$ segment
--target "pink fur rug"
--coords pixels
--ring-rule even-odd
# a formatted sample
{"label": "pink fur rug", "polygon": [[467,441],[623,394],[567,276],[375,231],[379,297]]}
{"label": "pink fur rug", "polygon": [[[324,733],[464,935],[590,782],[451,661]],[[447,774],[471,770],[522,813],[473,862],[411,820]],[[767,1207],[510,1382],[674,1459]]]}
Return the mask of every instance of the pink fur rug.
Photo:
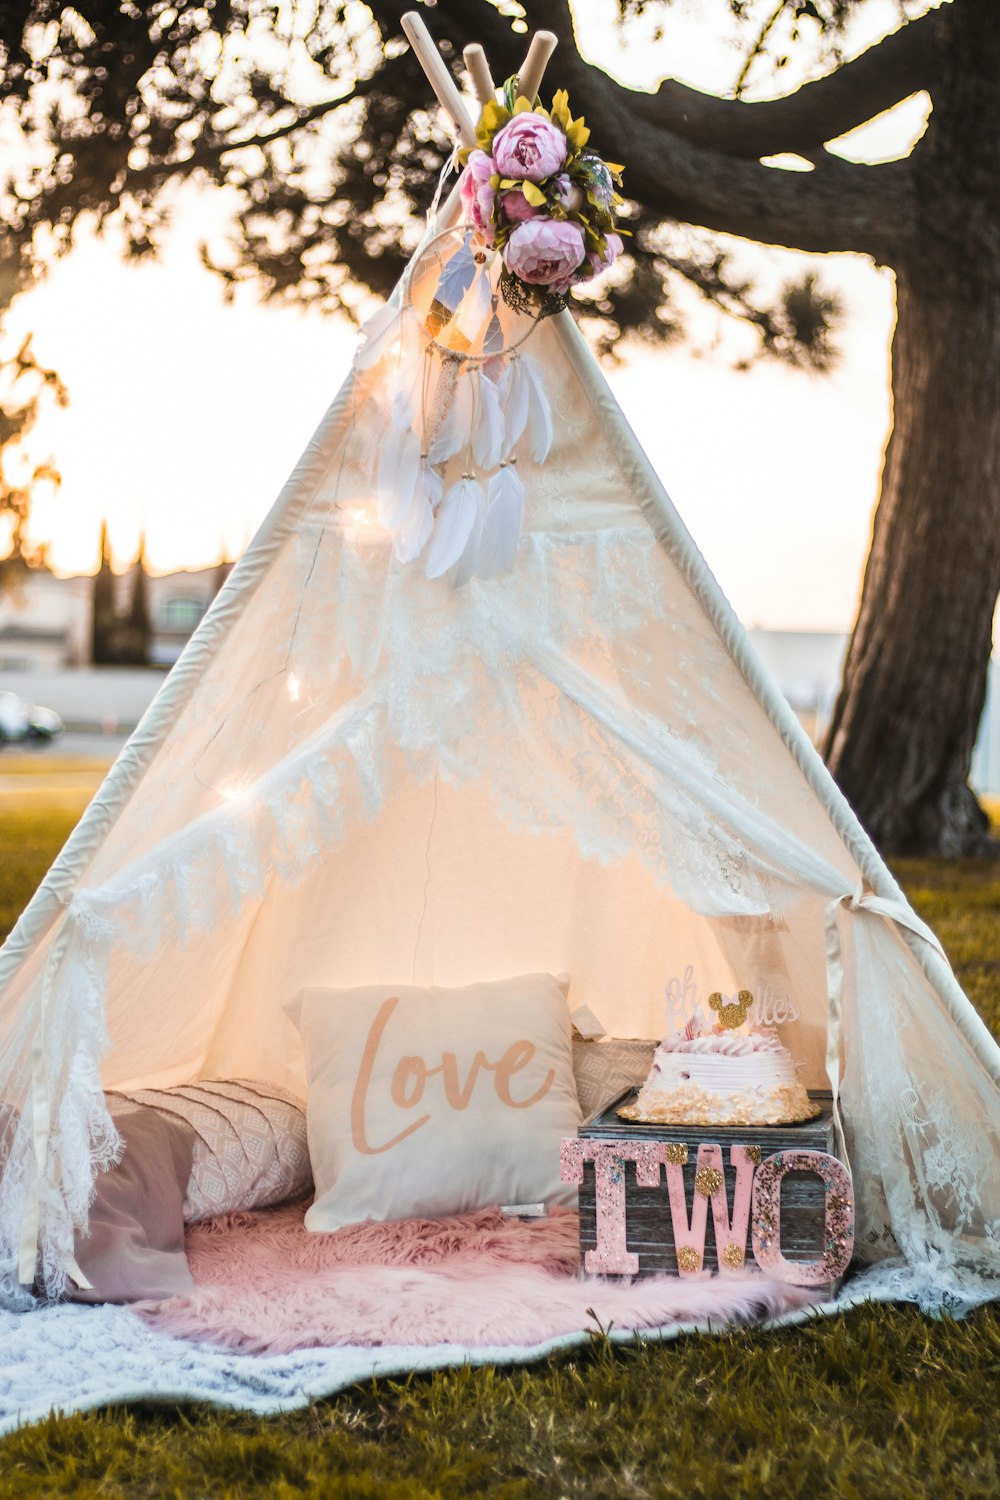
{"label": "pink fur rug", "polygon": [[588,1328],[653,1329],[709,1320],[716,1324],[776,1316],[816,1300],[815,1294],[753,1273],[680,1278],[672,1276],[625,1282],[579,1276],[578,1215],[563,1209],[540,1221],[505,1220],[497,1208],[445,1219],[356,1225],[332,1234],[311,1234],[303,1227],[304,1203],[267,1211],[232,1214],[189,1228],[186,1250],[197,1290],[193,1296],[134,1305],[150,1326],[175,1336],[205,1340],[242,1352],[277,1354],[310,1347],[455,1344],[467,1347],[530,1346]]}

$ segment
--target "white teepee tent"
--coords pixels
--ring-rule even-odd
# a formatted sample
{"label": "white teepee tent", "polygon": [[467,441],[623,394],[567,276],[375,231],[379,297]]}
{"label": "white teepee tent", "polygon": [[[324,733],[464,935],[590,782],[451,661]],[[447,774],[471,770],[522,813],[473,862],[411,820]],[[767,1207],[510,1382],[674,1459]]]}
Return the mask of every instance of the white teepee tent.
{"label": "white teepee tent", "polygon": [[545,462],[521,461],[528,506],[515,566],[503,576],[456,585],[399,559],[378,520],[370,473],[386,435],[379,364],[353,370],[262,527],[0,954],[0,1099],[13,1108],[0,1195],[0,1284],[9,1298],[38,1271],[51,1292],[62,1285],[96,1169],[115,1149],[101,1090],[177,1084],[200,1077],[257,1077],[302,1087],[302,1055],[281,1005],[304,984],[457,983],[527,971],[570,972],[573,1004],[587,1003],[617,1036],[662,1033],[664,984],[690,964],[716,988],[769,985],[793,998],[800,1017],[782,1031],[810,1086],[834,1088],[854,1177],[861,1258],[885,1264],[884,1288],[931,1303],[995,1295],[1000,1278],[1000,1053],[757,659],[622,415],[568,312],[541,323],[530,344],[552,407],[554,436]]}

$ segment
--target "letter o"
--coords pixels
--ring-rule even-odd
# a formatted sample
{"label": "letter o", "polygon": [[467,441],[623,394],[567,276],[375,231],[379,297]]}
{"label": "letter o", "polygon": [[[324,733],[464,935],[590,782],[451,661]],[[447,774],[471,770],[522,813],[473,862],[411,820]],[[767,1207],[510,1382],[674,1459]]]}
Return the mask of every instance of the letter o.
{"label": "letter o", "polygon": [[[781,1151],[768,1157],[757,1169],[753,1187],[752,1212],[752,1247],[755,1260],[761,1268],[792,1284],[806,1286],[821,1285],[839,1278],[849,1266],[854,1244],[854,1202],[850,1174],[840,1161],[823,1151]],[[823,1250],[819,1258],[809,1262],[791,1262],[782,1254],[780,1242],[781,1181],[789,1171],[805,1171],[815,1173],[823,1180],[825,1195]]]}

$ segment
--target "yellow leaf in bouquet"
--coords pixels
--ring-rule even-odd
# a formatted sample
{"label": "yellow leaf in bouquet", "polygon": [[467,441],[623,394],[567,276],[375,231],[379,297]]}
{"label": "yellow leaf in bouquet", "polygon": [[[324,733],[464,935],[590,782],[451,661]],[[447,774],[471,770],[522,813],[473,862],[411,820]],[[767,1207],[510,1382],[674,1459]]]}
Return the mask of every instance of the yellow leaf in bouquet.
{"label": "yellow leaf in bouquet", "polygon": [[551,121],[566,133],[572,121],[571,115],[568,106],[568,94],[566,90],[558,90],[553,95]]}
{"label": "yellow leaf in bouquet", "polygon": [[589,139],[591,132],[584,122],[583,116],[570,123],[565,133],[570,146],[575,152],[581,151]]}
{"label": "yellow leaf in bouquet", "polygon": [[511,114],[506,107],[494,100],[486,103],[483,107],[477,126],[484,131],[494,131],[509,120]]}
{"label": "yellow leaf in bouquet", "polygon": [[521,191],[528,203],[535,207],[544,207],[546,202],[544,193],[532,182],[525,180],[520,184]]}
{"label": "yellow leaf in bouquet", "polygon": [[485,103],[476,126],[476,140],[478,146],[489,154],[494,137],[511,117],[510,110],[496,101]]}

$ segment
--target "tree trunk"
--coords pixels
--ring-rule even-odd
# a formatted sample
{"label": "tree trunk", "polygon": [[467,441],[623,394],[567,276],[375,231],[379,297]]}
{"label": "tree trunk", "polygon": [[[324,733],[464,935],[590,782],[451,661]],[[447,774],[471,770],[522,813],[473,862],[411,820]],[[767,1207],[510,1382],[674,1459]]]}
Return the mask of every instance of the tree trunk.
{"label": "tree trunk", "polygon": [[955,286],[954,268],[937,278],[926,263],[918,276],[897,272],[897,325],[892,347],[894,424],[888,447],[860,609],[827,742],[828,765],[875,841],[886,852],[932,852],[950,856],[998,851],[967,779],[985,696],[994,611],[1000,586],[1000,287]]}
{"label": "tree trunk", "polygon": [[892,349],[893,428],[888,445],[861,603],[826,747],[829,766],[877,844],[886,852],[925,852],[950,856],[1000,852],[967,780],[985,697],[993,620],[1000,584],[1000,130],[1000,37],[994,0],[956,0],[936,53],[937,78],[928,132],[913,156],[917,232],[896,261],[897,322]]}

